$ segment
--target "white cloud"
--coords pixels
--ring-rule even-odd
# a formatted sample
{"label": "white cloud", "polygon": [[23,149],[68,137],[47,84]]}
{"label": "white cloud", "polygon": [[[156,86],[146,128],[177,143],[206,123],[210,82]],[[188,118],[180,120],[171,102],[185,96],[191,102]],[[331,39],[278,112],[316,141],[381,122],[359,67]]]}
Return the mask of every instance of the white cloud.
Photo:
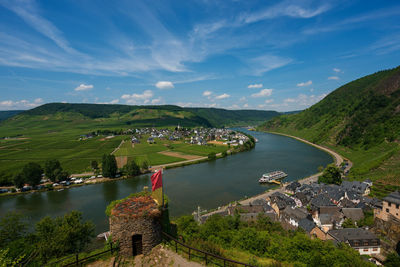
{"label": "white cloud", "polygon": [[260,97],[268,97],[272,95],[272,93],[273,89],[262,89],[260,92],[252,94],[251,97],[257,98]]}
{"label": "white cloud", "polygon": [[247,101],[247,98],[244,96],[239,99],[240,102],[244,102]]}
{"label": "white cloud", "polygon": [[22,100],[15,101],[11,100],[6,100],[0,101],[0,110],[6,110],[25,109],[29,108],[28,109],[36,107],[44,103],[42,98],[36,98],[34,101]]}
{"label": "white cloud", "polygon": [[248,103],[245,103],[243,106],[243,108],[248,108],[249,107]]}
{"label": "white cloud", "polygon": [[153,99],[151,100],[151,104],[156,105],[156,104],[160,104],[162,100],[162,99],[160,96],[159,98]]}
{"label": "white cloud", "polygon": [[305,106],[307,107],[312,105],[318,102],[323,99],[326,95],[327,94],[318,95],[320,96],[314,95],[310,95],[300,94],[295,98],[288,98],[284,100],[284,104],[287,105],[292,104],[296,104],[296,106]]}
{"label": "white cloud", "polygon": [[332,76],[328,77],[328,80],[337,80],[341,79],[337,76]]}
{"label": "white cloud", "polygon": [[230,95],[225,93],[220,95],[219,95],[215,97],[216,100],[225,99],[230,97]]}
{"label": "white cloud", "polygon": [[210,91],[204,91],[202,95],[208,97],[212,95],[212,92]]}
{"label": "white cloud", "polygon": [[91,89],[95,86],[91,85],[80,84],[80,85],[73,90],[78,91],[86,91]]}
{"label": "white cloud", "polygon": [[127,94],[122,95],[121,98],[122,100],[123,98],[126,102],[126,104],[145,104],[149,103],[154,94],[151,90],[146,90],[141,94],[139,94],[135,93],[131,95]]}
{"label": "white cloud", "polygon": [[297,86],[300,87],[308,86],[312,84],[312,81],[310,80],[306,82],[304,82],[298,83]]}
{"label": "white cloud", "polygon": [[266,104],[270,104],[271,103],[275,101],[272,99],[266,99],[265,102]]}
{"label": "white cloud", "polygon": [[333,68],[333,71],[338,73],[342,71],[338,68]]}
{"label": "white cloud", "polygon": [[119,103],[119,99],[115,99],[111,101],[110,100],[110,104],[118,104]]}
{"label": "white cloud", "polygon": [[249,87],[247,88],[251,88],[249,89],[254,88],[262,88],[263,86],[263,84],[251,84],[247,86]]}
{"label": "white cloud", "polygon": [[157,82],[155,86],[158,88],[163,90],[164,89],[170,89],[174,88],[174,86],[172,82],[168,81],[160,81],[158,82]]}

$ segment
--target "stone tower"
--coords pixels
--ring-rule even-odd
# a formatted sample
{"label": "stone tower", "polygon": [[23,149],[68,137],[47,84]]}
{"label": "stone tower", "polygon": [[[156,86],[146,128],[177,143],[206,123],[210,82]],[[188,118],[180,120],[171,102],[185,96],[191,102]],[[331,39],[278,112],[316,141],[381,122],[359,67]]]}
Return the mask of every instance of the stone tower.
{"label": "stone tower", "polygon": [[161,242],[161,212],[158,205],[152,197],[148,195],[144,196],[131,197],[115,205],[111,211],[111,215],[109,220],[110,224],[110,231],[114,242],[119,242],[120,250],[120,255],[128,257],[143,254],[150,253],[151,249]]}

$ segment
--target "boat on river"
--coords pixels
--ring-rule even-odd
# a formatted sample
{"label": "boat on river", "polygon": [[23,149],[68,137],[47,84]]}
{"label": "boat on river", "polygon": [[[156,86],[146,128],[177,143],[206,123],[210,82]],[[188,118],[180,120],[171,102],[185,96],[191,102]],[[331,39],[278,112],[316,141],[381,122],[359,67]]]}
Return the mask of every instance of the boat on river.
{"label": "boat on river", "polygon": [[285,172],[281,171],[274,171],[272,172],[266,173],[259,179],[259,183],[272,183],[277,180],[282,179],[288,176],[287,175]]}

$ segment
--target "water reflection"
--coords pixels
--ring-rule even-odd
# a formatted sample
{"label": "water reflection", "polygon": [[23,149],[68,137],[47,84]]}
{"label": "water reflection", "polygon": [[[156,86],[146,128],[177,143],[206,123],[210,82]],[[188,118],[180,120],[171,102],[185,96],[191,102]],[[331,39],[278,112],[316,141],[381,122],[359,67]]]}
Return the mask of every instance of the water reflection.
{"label": "water reflection", "polygon": [[114,181],[110,182],[104,183],[102,185],[103,198],[108,202],[110,202],[118,198],[118,189],[119,188],[118,184]]}

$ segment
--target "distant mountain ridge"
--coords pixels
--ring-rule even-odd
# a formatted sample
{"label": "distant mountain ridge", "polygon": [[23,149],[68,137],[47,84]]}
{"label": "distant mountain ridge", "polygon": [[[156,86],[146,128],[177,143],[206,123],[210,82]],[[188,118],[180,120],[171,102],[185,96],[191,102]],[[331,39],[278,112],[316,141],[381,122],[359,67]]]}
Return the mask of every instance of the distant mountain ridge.
{"label": "distant mountain ridge", "polygon": [[122,123],[127,125],[150,126],[169,126],[179,124],[183,126],[198,126],[213,127],[254,124],[258,124],[280,114],[275,111],[245,110],[229,110],[214,108],[188,108],[171,105],[139,106],[108,104],[80,104],[58,103],[48,103],[30,110],[24,111],[2,123],[5,124],[24,119],[43,118],[57,120],[70,119],[91,120],[118,120]]}

